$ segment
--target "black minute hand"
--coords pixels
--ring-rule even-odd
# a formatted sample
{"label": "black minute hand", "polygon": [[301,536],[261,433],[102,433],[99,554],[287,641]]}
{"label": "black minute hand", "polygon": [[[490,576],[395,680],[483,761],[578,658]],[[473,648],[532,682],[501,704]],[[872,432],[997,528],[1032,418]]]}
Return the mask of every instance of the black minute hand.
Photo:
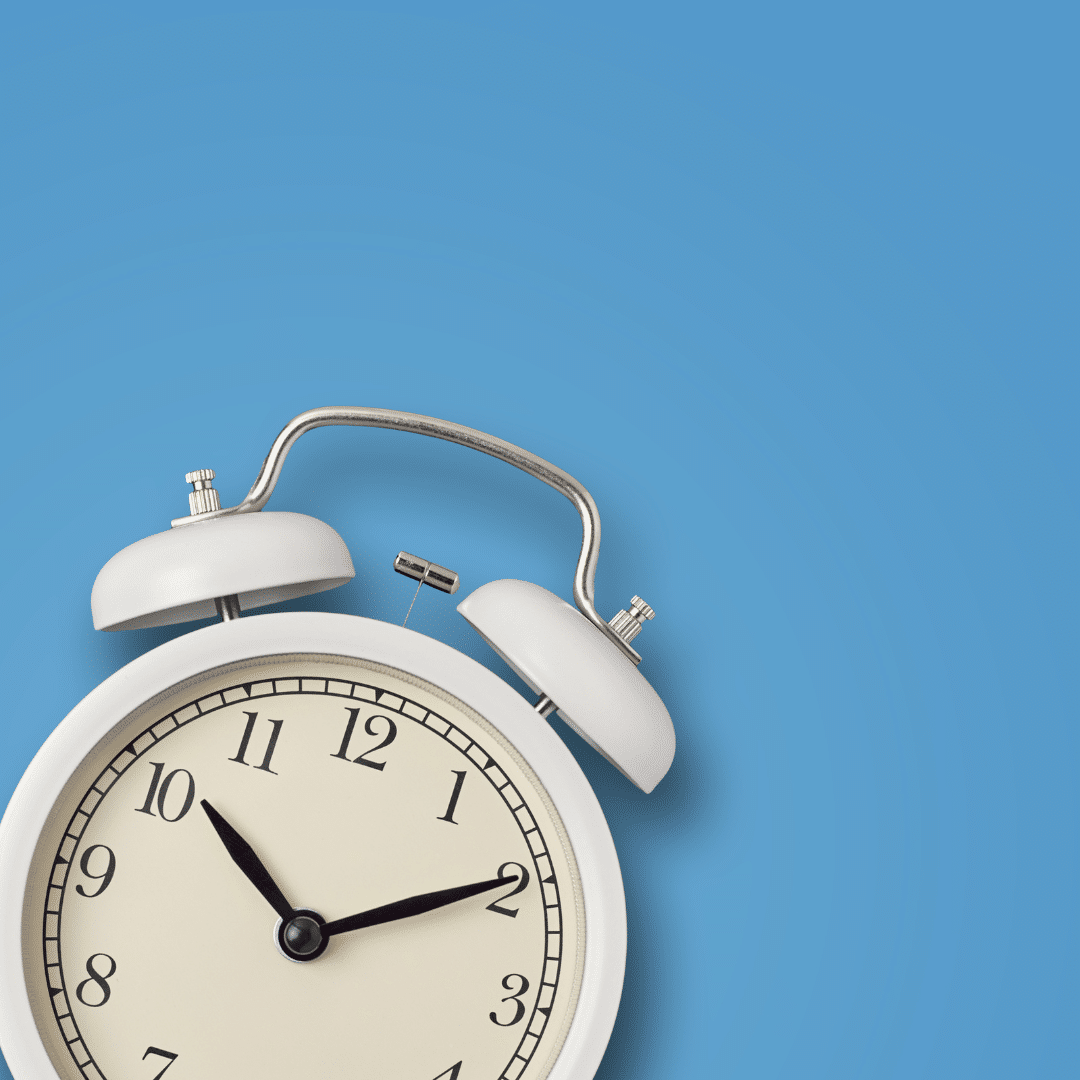
{"label": "black minute hand", "polygon": [[207,800],[201,800],[201,805],[232,859],[249,880],[283,920],[288,921],[293,917],[293,909],[253,849],[243,838]]}
{"label": "black minute hand", "polygon": [[321,934],[325,937],[418,915],[518,880],[517,875],[499,878],[418,895],[381,906],[364,912],[327,923],[321,927]]}

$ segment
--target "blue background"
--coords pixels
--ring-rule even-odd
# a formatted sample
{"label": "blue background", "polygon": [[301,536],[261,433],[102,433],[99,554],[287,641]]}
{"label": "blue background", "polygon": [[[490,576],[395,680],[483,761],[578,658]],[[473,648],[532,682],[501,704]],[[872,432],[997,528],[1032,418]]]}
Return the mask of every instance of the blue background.
{"label": "blue background", "polygon": [[[609,617],[637,591],[659,612],[639,640],[647,676],[673,713],[681,746],[670,776],[647,798],[569,735],[603,803],[624,863],[631,934],[627,989],[600,1080],[703,1076],[740,1079],[1078,1076],[1077,511],[1077,199],[1075,8],[1049,3],[491,4],[187,3],[7,5],[0,34],[0,356],[3,364],[4,564],[0,802],[56,722],[101,679],[177,630],[95,634],[88,597],[96,571],[116,551],[186,511],[184,471],[213,466],[226,503],[242,498],[277,430],[295,413],[320,404],[378,404],[451,418],[526,446],[578,476],[596,495],[604,522],[597,605]],[[270,507],[317,514],[344,534],[358,567],[356,581],[307,605],[401,621],[412,591],[390,564],[400,547],[458,569],[467,590],[498,576],[522,576],[569,596],[578,519],[560,496],[492,460],[407,435],[342,429],[310,434],[295,449]],[[506,672],[440,595],[426,590],[409,622]]]}

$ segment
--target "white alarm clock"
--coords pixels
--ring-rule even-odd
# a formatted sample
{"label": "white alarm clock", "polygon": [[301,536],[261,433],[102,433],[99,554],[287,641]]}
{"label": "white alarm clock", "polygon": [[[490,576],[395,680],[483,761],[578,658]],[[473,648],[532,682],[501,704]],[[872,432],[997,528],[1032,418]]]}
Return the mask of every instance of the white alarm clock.
{"label": "white alarm clock", "polygon": [[[593,585],[600,531],[595,502],[574,478],[524,450],[469,428],[414,414],[367,408],[331,408],[302,413],[282,430],[246,500],[222,510],[208,469],[191,474],[190,516],[118,553],[98,575],[91,598],[95,627],[106,630],[158,626],[219,615],[221,620],[156,647],[111,676],[71,711],[32,760],[0,824],[0,1045],[16,1080],[544,1080],[591,1080],[615,1020],[625,967],[625,912],[619,864],[601,808],[574,758],[544,718],[554,710],[641,789],[652,790],[671,764],[675,742],[670,715],[638,670],[630,642],[653,611],[638,598],[608,623],[595,611]],[[354,572],[348,549],[333,528],[303,514],[263,512],[290,446],[305,430],[329,424],[386,427],[465,444],[522,468],[571,498],[583,518],[583,543],[574,581],[575,608],[541,587],[522,581],[490,581],[458,604],[462,615],[540,697],[534,705],[479,663],[438,641],[399,626],[356,616],[310,612],[240,616],[244,610],[342,585]],[[457,591],[456,574],[402,552],[394,568],[446,592]]]}

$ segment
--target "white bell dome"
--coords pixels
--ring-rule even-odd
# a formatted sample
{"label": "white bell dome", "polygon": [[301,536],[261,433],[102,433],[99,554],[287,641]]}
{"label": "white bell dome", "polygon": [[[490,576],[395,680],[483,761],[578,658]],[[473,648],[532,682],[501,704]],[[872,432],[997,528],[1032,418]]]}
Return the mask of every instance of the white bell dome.
{"label": "white bell dome", "polygon": [[575,608],[541,586],[518,580],[498,580],[481,586],[458,605],[458,610],[536,694],[545,694],[555,702],[560,717],[643,791],[651,792],[670,768],[675,749],[675,731],[669,714],[660,697],[627,656],[617,646]]}
{"label": "white bell dome", "polygon": [[333,528],[310,516],[288,512],[256,512],[200,520],[142,539],[116,554],[99,573],[92,590],[91,604],[95,629],[108,630],[136,629],[174,624],[216,615],[215,598],[237,596],[241,611],[333,588],[352,579],[355,572],[347,545]]}

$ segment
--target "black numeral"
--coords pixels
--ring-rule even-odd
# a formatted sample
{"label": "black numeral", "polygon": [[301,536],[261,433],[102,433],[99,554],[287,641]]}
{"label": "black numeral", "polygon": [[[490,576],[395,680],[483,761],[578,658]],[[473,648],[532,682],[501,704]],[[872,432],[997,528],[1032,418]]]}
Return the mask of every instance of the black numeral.
{"label": "black numeral", "polygon": [[[111,988],[107,981],[116,973],[116,962],[109,954],[99,953],[91,956],[86,963],[86,970],[89,977],[78,985],[76,989],[76,997],[80,1002],[89,1007],[95,1008],[100,1007],[107,1003],[111,995]],[[100,1000],[94,1001],[87,1000],[84,994],[85,988],[92,983],[96,984],[101,994]],[[103,958],[108,961],[111,966],[107,972],[99,973],[95,968],[94,963],[98,958]]]}
{"label": "black numeral", "polygon": [[457,777],[445,815],[439,817],[436,819],[453,823],[458,823],[453,819],[453,814],[457,805],[466,775],[466,771],[459,771],[453,770],[453,774]]}
{"label": "black numeral", "polygon": [[458,1062],[434,1078],[435,1080],[458,1080],[459,1075],[462,1065],[462,1061]]}
{"label": "black numeral", "polygon": [[[509,866],[515,868],[519,871],[517,883],[511,891],[499,898],[500,902],[520,893],[528,886],[530,878],[527,870],[520,864],[511,862],[500,865],[496,876],[501,879],[508,876],[505,872]],[[487,909],[510,917],[515,919],[519,909],[510,909],[503,907],[497,901],[487,905]]]}
{"label": "black numeral", "polygon": [[490,1020],[498,1026],[512,1026],[518,1023],[524,1015],[526,1007],[520,999],[529,989],[529,982],[525,976],[520,974],[509,974],[502,979],[503,988],[512,991],[510,980],[515,979],[520,980],[520,989],[501,999],[503,1003],[513,1000],[516,1006],[515,1013],[512,1019],[504,1023],[497,1018],[496,1012],[492,1011],[489,1015]]}
{"label": "black numeral", "polygon": [[[396,723],[387,716],[376,714],[366,720],[364,729],[368,735],[377,736],[379,732],[372,726],[375,720],[385,720],[388,728],[385,739],[353,759],[354,763],[361,764],[380,771],[384,769],[386,763],[367,760],[367,756],[389,745],[395,740],[397,733]],[[330,756],[348,761],[349,746],[360,708],[347,709],[349,717],[343,738],[338,752]]]}
{"label": "black numeral", "polygon": [[355,726],[358,714],[360,710],[356,708],[346,710],[349,717],[339,751],[331,756],[344,760],[348,760],[348,751],[349,745]]}
{"label": "black numeral", "polygon": [[145,1060],[148,1055],[153,1054],[168,1059],[165,1065],[151,1080],[159,1080],[165,1072],[177,1058],[178,1054],[151,1046],[149,1046],[141,1059]]}
{"label": "black numeral", "polygon": [[[86,877],[101,881],[100,886],[93,892],[86,891],[81,884],[76,885],[76,892],[85,897],[92,898],[101,895],[108,887],[113,877],[116,866],[116,858],[112,850],[106,846],[98,844],[90,847],[84,852],[80,862],[80,869]],[[101,874],[92,873],[89,866],[93,853],[99,850],[107,852],[107,865]]]}
{"label": "black numeral", "polygon": [[[262,762],[255,769],[278,775],[270,766],[271,761],[280,733],[283,724],[283,720],[269,720],[268,722],[273,726],[273,730],[269,737],[268,744]],[[236,756],[228,760],[244,765],[249,765],[245,757],[258,715],[256,712],[244,712],[248,719]]]}
{"label": "black numeral", "polygon": [[[164,767],[163,763],[148,762],[154,767],[154,773],[144,805],[136,811],[154,816],[153,809],[155,794],[158,813],[163,821],[176,822],[185,816],[193,804],[195,792],[195,784],[192,776],[186,769],[178,769],[171,772],[161,782],[161,774]],[[171,817],[166,814],[165,805],[168,793],[175,778],[181,774],[186,777],[187,789],[182,805],[178,813]]]}

